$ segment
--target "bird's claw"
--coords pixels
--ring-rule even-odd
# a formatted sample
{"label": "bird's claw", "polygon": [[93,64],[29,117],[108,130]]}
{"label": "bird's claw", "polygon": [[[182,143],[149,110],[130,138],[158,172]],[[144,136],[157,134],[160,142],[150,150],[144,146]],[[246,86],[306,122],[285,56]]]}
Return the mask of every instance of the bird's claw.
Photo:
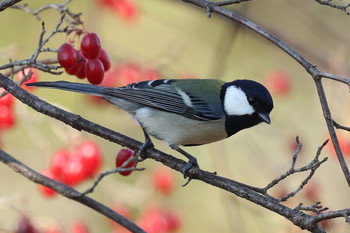
{"label": "bird's claw", "polygon": [[140,162],[141,162],[148,158],[144,156],[144,151],[149,148],[153,148],[154,146],[154,145],[148,136],[148,138],[147,138],[146,138],[145,142],[140,148],[137,152],[137,161]]}
{"label": "bird's claw", "polygon": [[187,163],[184,167],[182,171],[182,172],[184,176],[184,178],[187,178],[189,173],[189,170],[194,166],[199,167],[197,160],[195,157],[191,157]]}

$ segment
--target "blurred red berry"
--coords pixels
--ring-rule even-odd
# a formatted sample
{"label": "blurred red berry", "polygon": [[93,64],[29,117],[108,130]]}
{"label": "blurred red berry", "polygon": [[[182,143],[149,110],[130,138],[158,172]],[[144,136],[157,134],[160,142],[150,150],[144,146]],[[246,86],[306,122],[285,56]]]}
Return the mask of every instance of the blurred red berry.
{"label": "blurred red berry", "polygon": [[144,81],[160,79],[161,77],[161,75],[159,71],[153,68],[146,68],[141,71],[141,77],[139,81]]}
{"label": "blurred red berry", "polygon": [[15,119],[12,111],[9,106],[4,105],[0,105],[0,129],[8,129],[12,128],[15,124]]}
{"label": "blurred red berry", "polygon": [[101,49],[100,54],[98,57],[98,58],[102,63],[104,67],[104,71],[108,71],[110,69],[110,65],[111,66],[109,57],[107,53],[104,49]]}
{"label": "blurred red berry", "polygon": [[116,86],[124,86],[128,84],[136,82],[140,79],[141,75],[141,71],[140,67],[136,65],[131,63],[127,63],[122,65],[117,68],[116,76],[117,78],[117,82],[118,82]]}
{"label": "blurred red berry", "polygon": [[[12,94],[8,93],[8,94],[3,95],[5,96],[0,97],[0,105],[6,106],[7,107],[11,109],[12,109],[14,102],[14,96]],[[0,88],[0,95],[6,91],[2,88]]]}
{"label": "blurred red berry", "polygon": [[51,160],[50,168],[53,173],[58,177],[62,178],[63,170],[67,163],[70,157],[70,153],[66,150],[65,149],[61,149],[54,153],[54,154]]}
{"label": "blurred red berry", "polygon": [[71,231],[69,232],[74,233],[89,233],[89,230],[87,226],[84,222],[78,221],[74,221],[71,226]]}
{"label": "blurred red berry", "polygon": [[37,69],[31,67],[29,68],[25,68],[23,71],[17,72],[17,78],[19,81],[23,79],[25,75],[26,76],[29,75],[30,72],[31,74],[30,78],[22,83],[22,86],[25,90],[30,91],[35,90],[35,87],[28,87],[24,84],[35,82],[37,82],[39,79],[39,73]]}
{"label": "blurred red berry", "polygon": [[[125,162],[131,157],[134,155],[134,151],[130,150],[126,148],[123,148],[117,153],[116,158],[116,167],[118,168],[122,166],[124,162]],[[132,160],[125,166],[122,167],[125,168],[130,168],[136,165],[136,160]],[[131,171],[123,171],[118,173],[122,174],[120,175],[127,176],[129,175],[133,172]]]}
{"label": "blurred red berry", "polygon": [[139,13],[139,11],[137,7],[136,6],[135,2],[134,2],[130,0],[114,0],[113,3],[113,8],[117,14],[121,16],[123,19],[128,21],[135,20]]}
{"label": "blurred red berry", "polygon": [[74,66],[77,62],[77,58],[78,59],[76,51],[72,45],[67,43],[63,43],[58,50],[57,55],[58,60],[61,66],[65,68],[68,67]]}
{"label": "blurred red berry", "polygon": [[166,195],[168,195],[172,193],[174,189],[175,185],[175,178],[171,170],[165,167],[158,167],[153,171],[152,178],[153,184],[156,190]]}
{"label": "blurred red berry", "polygon": [[82,158],[79,153],[75,153],[73,152],[70,157],[62,171],[62,178],[63,182],[69,186],[74,186],[81,183],[86,177],[86,170],[85,170],[82,162]]}
{"label": "blurred red berry", "polygon": [[[55,191],[52,189],[42,185],[39,185],[40,190],[42,194],[46,197],[51,198],[57,195],[56,191]],[[50,170],[45,170],[41,172],[42,175],[54,180],[58,181],[58,177]]]}
{"label": "blurred red berry", "polygon": [[21,216],[17,224],[14,232],[17,233],[35,233],[39,232],[37,230],[29,219],[29,218],[25,216]]}
{"label": "blurred red berry", "polygon": [[[338,134],[337,136],[340,147],[345,158],[349,158],[350,156],[350,137],[346,137],[346,136]],[[327,144],[327,148],[329,152],[332,156],[332,157],[337,159],[336,150],[335,152],[334,146],[332,141],[330,140]]]}
{"label": "blurred red berry", "polygon": [[85,66],[85,73],[87,78],[90,83],[96,85],[101,83],[103,79],[104,75],[104,68],[102,63],[99,59],[95,58],[95,59],[88,60]]}
{"label": "blurred red berry", "polygon": [[281,95],[289,93],[291,89],[291,78],[287,72],[280,70],[272,70],[267,76],[265,80],[265,83],[267,88],[272,94]]}
{"label": "blurred red berry", "polygon": [[98,146],[94,141],[86,141],[81,144],[80,145],[77,149],[79,152],[81,157],[81,161],[83,165],[86,172],[86,174],[85,174],[87,178],[93,176],[98,172],[102,162],[102,155]]}
{"label": "blurred red berry", "polygon": [[304,188],[304,192],[306,200],[307,199],[312,203],[316,203],[314,202],[320,201],[320,196],[321,192],[320,187],[317,183],[313,182],[310,182],[312,183],[308,183]]}
{"label": "blurred red berry", "polygon": [[83,54],[86,58],[91,59],[97,58],[100,54],[101,49],[101,45],[100,40],[97,34],[95,33],[89,33],[82,38],[80,46],[81,46],[81,50]]}

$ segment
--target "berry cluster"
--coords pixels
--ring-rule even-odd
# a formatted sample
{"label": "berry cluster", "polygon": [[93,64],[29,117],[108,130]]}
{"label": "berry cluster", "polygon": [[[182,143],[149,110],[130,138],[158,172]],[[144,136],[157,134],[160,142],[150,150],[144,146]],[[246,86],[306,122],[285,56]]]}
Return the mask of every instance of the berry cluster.
{"label": "berry cluster", "polygon": [[[51,162],[50,167],[42,172],[43,175],[47,177],[64,183],[70,186],[74,186],[79,184],[85,180],[92,177],[96,175],[100,168],[102,161],[102,155],[96,143],[88,140],[83,142],[77,147],[71,151],[64,149],[58,150],[53,156]],[[43,194],[48,197],[51,197],[56,195],[55,191],[45,186],[39,186]]]}
{"label": "berry cluster", "polygon": [[100,84],[103,80],[104,74],[110,67],[110,60],[105,50],[101,48],[100,38],[94,33],[87,33],[82,39],[80,45],[80,51],[76,50],[71,44],[67,43],[62,44],[58,50],[57,55],[58,60],[61,66],[64,67],[66,72],[71,75],[74,75],[79,78],[82,79],[86,77],[90,83],[95,85]]}

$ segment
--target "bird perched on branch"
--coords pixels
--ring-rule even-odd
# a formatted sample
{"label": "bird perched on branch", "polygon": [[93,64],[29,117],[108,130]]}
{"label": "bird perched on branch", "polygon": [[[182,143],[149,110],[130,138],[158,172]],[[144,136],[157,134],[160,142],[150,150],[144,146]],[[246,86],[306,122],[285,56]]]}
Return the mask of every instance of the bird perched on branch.
{"label": "bird perched on branch", "polygon": [[117,107],[127,112],[137,120],[142,127],[145,137],[145,142],[138,152],[142,158],[142,152],[148,147],[153,145],[149,135],[168,143],[171,148],[186,156],[189,160],[183,170],[185,178],[192,165],[198,166],[196,158],[178,146],[193,146],[206,144],[224,139],[242,130],[256,125],[262,122],[270,123],[269,115],[273,107],[273,101],[269,92],[264,86],[257,82],[250,80],[237,80],[226,83],[220,80],[208,79],[164,79],[160,80],[143,81],[116,88],[98,86],[86,84],[66,82],[65,81],[28,83],[27,86],[47,87],[88,94],[102,97]]}

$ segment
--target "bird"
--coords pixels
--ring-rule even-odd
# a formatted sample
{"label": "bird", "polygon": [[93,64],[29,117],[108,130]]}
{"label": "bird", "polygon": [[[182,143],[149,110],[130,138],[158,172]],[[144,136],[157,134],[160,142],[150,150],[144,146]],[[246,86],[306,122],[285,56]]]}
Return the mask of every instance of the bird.
{"label": "bird", "polygon": [[141,161],[143,152],[149,147],[154,147],[150,136],[165,142],[174,150],[188,158],[188,163],[183,167],[182,173],[186,179],[192,166],[199,166],[196,157],[187,152],[179,146],[198,146],[222,140],[231,136],[244,129],[250,128],[263,122],[270,124],[270,113],[273,108],[273,101],[271,95],[265,86],[255,81],[247,79],[238,79],[230,82],[214,79],[159,79],[132,83],[122,87],[106,87],[73,82],[60,81],[27,83],[26,86],[52,88],[98,96],[103,98],[118,108],[127,112],[140,124],[145,137],[145,141],[138,151]]}

